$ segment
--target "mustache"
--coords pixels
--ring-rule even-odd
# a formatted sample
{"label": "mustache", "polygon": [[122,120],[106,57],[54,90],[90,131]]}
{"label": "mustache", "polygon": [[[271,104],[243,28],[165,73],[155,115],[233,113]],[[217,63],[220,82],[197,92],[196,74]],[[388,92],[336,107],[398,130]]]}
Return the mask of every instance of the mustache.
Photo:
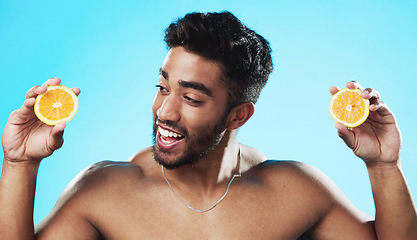
{"label": "mustache", "polygon": [[185,127],[181,126],[176,122],[169,120],[162,120],[156,117],[154,121],[154,130],[156,133],[157,123],[165,124],[164,125],[176,131],[185,137],[187,137],[189,136],[188,131]]}

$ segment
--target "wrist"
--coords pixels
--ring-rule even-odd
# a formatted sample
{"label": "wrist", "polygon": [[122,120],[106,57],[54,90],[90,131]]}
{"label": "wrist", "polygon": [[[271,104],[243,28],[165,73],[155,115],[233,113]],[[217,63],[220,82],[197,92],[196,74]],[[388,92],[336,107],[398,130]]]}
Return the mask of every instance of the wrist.
{"label": "wrist", "polygon": [[365,161],[366,166],[368,169],[383,170],[399,168],[401,168],[401,161],[399,157],[398,159],[391,161]]}
{"label": "wrist", "polygon": [[399,158],[397,161],[387,162],[367,162],[366,165],[369,174],[372,178],[372,176],[377,177],[377,179],[381,178],[386,180],[390,178],[391,176],[396,175],[397,175],[399,172],[401,176],[402,174],[401,162]]}
{"label": "wrist", "polygon": [[3,172],[7,171],[20,172],[26,174],[34,174],[36,175],[38,171],[40,165],[40,161],[11,161],[4,157],[3,160]]}

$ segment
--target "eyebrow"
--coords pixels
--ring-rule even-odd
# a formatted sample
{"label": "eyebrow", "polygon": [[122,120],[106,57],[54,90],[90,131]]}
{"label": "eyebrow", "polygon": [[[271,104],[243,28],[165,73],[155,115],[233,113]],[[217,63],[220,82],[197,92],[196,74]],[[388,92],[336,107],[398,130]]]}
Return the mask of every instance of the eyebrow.
{"label": "eyebrow", "polygon": [[210,97],[212,97],[212,91],[206,87],[201,83],[190,81],[185,81],[181,80],[177,83],[181,86],[187,88],[191,88],[199,91]]}
{"label": "eyebrow", "polygon": [[[205,86],[204,84],[197,82],[193,81],[189,81],[179,80],[178,85],[185,88],[189,88],[194,89],[201,92],[206,95],[210,97],[214,96],[213,95],[212,91]],[[159,74],[167,80],[169,81],[169,78],[168,73],[161,68],[159,70]]]}
{"label": "eyebrow", "polygon": [[163,70],[162,68],[159,68],[159,75],[160,75],[166,79],[168,80],[169,76],[168,78],[168,73]]}

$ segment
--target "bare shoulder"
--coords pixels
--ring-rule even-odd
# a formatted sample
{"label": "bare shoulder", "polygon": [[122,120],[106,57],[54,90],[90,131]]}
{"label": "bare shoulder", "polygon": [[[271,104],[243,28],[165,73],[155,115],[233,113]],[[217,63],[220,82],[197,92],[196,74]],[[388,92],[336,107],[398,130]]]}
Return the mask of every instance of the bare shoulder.
{"label": "bare shoulder", "polygon": [[68,191],[74,191],[78,192],[83,191],[87,192],[92,190],[96,193],[103,190],[103,193],[110,192],[111,194],[122,186],[123,189],[128,189],[130,185],[135,188],[139,187],[145,178],[152,178],[154,174],[152,170],[155,164],[151,160],[151,154],[150,149],[145,149],[135,154],[127,161],[103,161],[95,163],[85,169],[71,182],[67,188]]}
{"label": "bare shoulder", "polygon": [[242,171],[248,180],[249,179],[265,183],[274,189],[281,190],[282,187],[289,189],[295,193],[300,192],[304,193],[309,192],[319,195],[323,198],[330,197],[328,193],[332,192],[336,195],[340,193],[336,186],[327,176],[317,169],[303,162],[286,160],[269,160],[264,154],[257,150],[248,146],[242,145],[242,152],[243,156],[242,167]]}
{"label": "bare shoulder", "polygon": [[80,203],[85,204],[89,203],[94,204],[96,199],[102,203],[104,199],[113,200],[132,190],[138,191],[142,186],[143,188],[145,182],[149,184],[153,178],[157,179],[161,177],[153,172],[160,173],[155,170],[155,164],[152,160],[152,154],[150,149],[145,149],[135,154],[128,161],[103,161],[92,164],[78,174],[69,184],[61,196],[59,201],[66,201],[70,198],[81,199],[90,199],[87,201],[79,201]]}
{"label": "bare shoulder", "polygon": [[83,212],[87,213],[98,206],[98,202],[103,203],[110,201],[117,201],[130,192],[136,192],[144,186],[143,182],[150,183],[144,179],[151,179],[153,175],[148,165],[151,154],[150,149],[145,149],[134,155],[127,161],[100,161],[89,166],[80,172],[68,185],[63,192],[58,200],[56,205],[53,210],[52,214],[62,208],[76,208]]}
{"label": "bare shoulder", "polygon": [[82,211],[90,209],[101,199],[105,199],[121,189],[126,189],[134,182],[139,184],[144,175],[142,169],[138,166],[126,161],[102,161],[92,164],[83,170],[69,183],[60,196],[52,213],[56,210],[58,210],[63,207],[68,208],[73,208],[83,209]]}
{"label": "bare shoulder", "polygon": [[331,179],[319,170],[308,164],[296,161],[276,160],[267,160],[253,167],[246,173],[248,178],[262,182],[278,196],[282,196],[282,193],[285,192],[285,196],[289,199],[296,199],[304,204],[307,204],[311,209],[315,209],[319,215],[324,214],[329,211],[336,201],[337,202],[345,204],[347,200],[342,192]]}
{"label": "bare shoulder", "polygon": [[356,239],[372,239],[372,218],[358,210],[347,198],[331,179],[319,170],[312,166],[301,162],[293,161],[286,161],[268,160],[256,166],[248,171],[248,175],[253,178],[257,178],[264,182],[280,199],[275,201],[282,200],[282,204],[289,209],[293,206],[293,211],[301,211],[308,214],[303,215],[309,218],[311,227],[308,234],[318,239],[333,239],[341,233],[339,229],[344,229],[348,232],[354,232],[360,237]]}
{"label": "bare shoulder", "polygon": [[[95,163],[89,166],[80,173],[73,181],[74,183],[78,182],[84,184],[100,184],[104,182],[107,184],[110,183],[107,181],[116,182],[119,180],[123,181],[127,178],[141,178],[145,176],[149,170],[146,168],[153,164],[149,164],[152,158],[152,154],[150,148],[146,148],[132,155],[128,160],[124,161],[110,161],[108,160]],[[124,176],[117,176],[122,175]]]}
{"label": "bare shoulder", "polygon": [[319,179],[323,180],[328,178],[318,170],[311,166],[302,162],[287,160],[271,160],[266,157],[263,153],[256,149],[242,144],[242,153],[243,157],[242,166],[243,172],[247,172],[249,176],[257,177],[261,177],[265,180],[272,180],[276,179],[282,180],[282,178],[290,179],[300,181],[304,179]]}
{"label": "bare shoulder", "polygon": [[78,191],[83,190],[87,190],[90,188],[94,188],[95,190],[102,185],[108,186],[113,184],[117,184],[125,181],[132,178],[139,179],[143,177],[143,172],[140,166],[124,161],[102,161],[93,164],[88,167],[79,173],[72,181],[67,188],[73,188]]}
{"label": "bare shoulder", "polygon": [[[130,198],[130,194],[139,192],[146,177],[142,168],[134,163],[126,161],[102,161],[93,164],[81,171],[68,185],[59,198],[56,204],[48,216],[35,226],[38,239],[64,239],[63,236],[67,239],[82,239],[86,236],[91,236],[84,239],[93,239],[99,238],[99,234],[96,227],[98,220],[103,219],[102,214],[109,210],[109,207],[121,202],[126,198]],[[65,234],[71,231],[71,237]]]}
{"label": "bare shoulder", "polygon": [[254,173],[252,174],[258,175],[266,180],[270,181],[287,179],[289,181],[302,181],[307,180],[312,183],[319,182],[326,182],[330,180],[323,173],[317,169],[305,163],[296,161],[286,160],[267,160],[255,166],[249,171]]}

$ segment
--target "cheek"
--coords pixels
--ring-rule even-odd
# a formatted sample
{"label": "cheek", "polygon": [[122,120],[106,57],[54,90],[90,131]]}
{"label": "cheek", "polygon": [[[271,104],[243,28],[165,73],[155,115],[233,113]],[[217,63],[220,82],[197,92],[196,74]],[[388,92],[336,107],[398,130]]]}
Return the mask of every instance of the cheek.
{"label": "cheek", "polygon": [[206,131],[207,129],[211,129],[216,125],[220,124],[221,121],[224,121],[224,113],[217,112],[215,111],[210,111],[206,110],[204,111],[187,111],[187,116],[186,118],[184,114],[182,119],[187,122],[186,123],[187,128],[192,129],[196,129],[202,131]]}

